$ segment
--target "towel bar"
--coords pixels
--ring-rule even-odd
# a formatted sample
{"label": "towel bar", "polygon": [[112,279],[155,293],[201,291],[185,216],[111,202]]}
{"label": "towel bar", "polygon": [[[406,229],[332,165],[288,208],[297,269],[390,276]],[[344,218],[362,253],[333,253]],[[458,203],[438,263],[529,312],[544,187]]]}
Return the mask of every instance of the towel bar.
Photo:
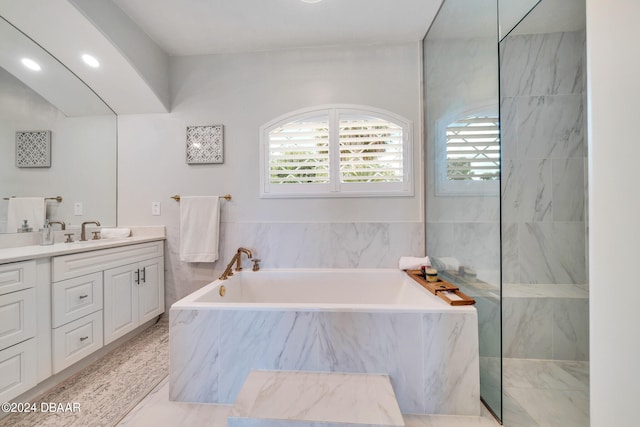
{"label": "towel bar", "polygon": [[[230,201],[232,197],[230,194],[228,194],[219,197],[226,199],[224,200]],[[181,197],[180,195],[173,195],[175,196],[171,196],[171,198],[178,202],[180,201]]]}
{"label": "towel bar", "polygon": [[[58,202],[58,203],[62,202],[63,198],[61,196],[57,196],[55,197],[46,197],[45,200],[54,200]],[[3,198],[3,200],[10,200],[10,198]],[[15,198],[17,196],[11,196],[11,198]]]}

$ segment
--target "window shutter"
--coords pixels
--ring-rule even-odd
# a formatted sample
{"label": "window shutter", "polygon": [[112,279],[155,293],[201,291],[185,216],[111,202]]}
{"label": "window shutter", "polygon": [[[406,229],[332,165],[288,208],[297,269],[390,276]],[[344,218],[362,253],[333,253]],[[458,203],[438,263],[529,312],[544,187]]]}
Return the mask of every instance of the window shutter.
{"label": "window shutter", "polygon": [[340,181],[344,183],[383,182],[402,182],[404,178],[403,171],[403,132],[402,127],[381,118],[361,116],[348,116],[342,115],[339,124]]}
{"label": "window shutter", "polygon": [[268,145],[269,155],[269,183],[274,184],[325,184],[329,182],[329,122],[328,115],[300,120],[282,125],[270,131],[268,135],[269,141]]}
{"label": "window shutter", "polygon": [[500,165],[499,120],[497,116],[471,116],[448,125],[446,132],[446,149],[447,179],[459,181],[470,180],[499,180]]}

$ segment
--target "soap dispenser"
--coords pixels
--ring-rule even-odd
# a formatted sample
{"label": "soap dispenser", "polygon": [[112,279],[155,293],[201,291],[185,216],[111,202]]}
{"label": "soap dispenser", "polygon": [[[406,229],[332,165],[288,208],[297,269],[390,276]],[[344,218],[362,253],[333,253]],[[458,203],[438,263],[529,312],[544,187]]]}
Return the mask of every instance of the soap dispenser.
{"label": "soap dispenser", "polygon": [[33,229],[29,226],[28,221],[26,218],[23,222],[22,226],[16,230],[20,233],[24,233],[33,231]]}
{"label": "soap dispenser", "polygon": [[52,245],[53,243],[53,237],[52,228],[50,224],[48,219],[45,219],[45,222],[42,229],[41,230],[41,245]]}

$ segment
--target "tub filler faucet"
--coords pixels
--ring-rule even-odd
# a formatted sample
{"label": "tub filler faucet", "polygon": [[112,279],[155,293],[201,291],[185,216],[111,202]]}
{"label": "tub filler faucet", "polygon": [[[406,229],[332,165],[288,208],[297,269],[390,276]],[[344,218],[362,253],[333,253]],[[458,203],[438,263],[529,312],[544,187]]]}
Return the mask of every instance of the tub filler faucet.
{"label": "tub filler faucet", "polygon": [[245,248],[240,247],[228,265],[223,273],[219,278],[221,280],[226,280],[228,277],[233,275],[233,268],[234,262],[236,265],[235,271],[241,271],[242,269],[241,263],[242,253],[246,254],[247,258],[250,260],[252,259],[252,255],[251,251]]}

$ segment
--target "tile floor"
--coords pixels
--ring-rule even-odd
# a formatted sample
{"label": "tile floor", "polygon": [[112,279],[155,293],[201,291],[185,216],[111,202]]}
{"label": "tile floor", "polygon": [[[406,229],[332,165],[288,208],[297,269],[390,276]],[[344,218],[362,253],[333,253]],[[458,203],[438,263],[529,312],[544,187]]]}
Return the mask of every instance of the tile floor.
{"label": "tile floor", "polygon": [[504,383],[504,395],[503,410],[504,424],[509,427],[589,427],[589,362],[521,359],[504,359],[503,363]]}

